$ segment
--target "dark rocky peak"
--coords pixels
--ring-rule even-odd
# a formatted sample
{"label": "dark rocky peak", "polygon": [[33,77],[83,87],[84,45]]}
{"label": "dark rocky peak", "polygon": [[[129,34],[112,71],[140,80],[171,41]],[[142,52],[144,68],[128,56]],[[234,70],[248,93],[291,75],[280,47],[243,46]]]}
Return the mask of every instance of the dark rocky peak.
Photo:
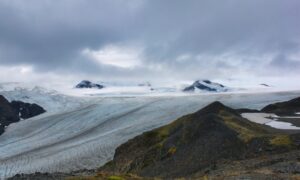
{"label": "dark rocky peak", "polygon": [[259,85],[266,87],[270,87],[270,85],[263,83]]}
{"label": "dark rocky peak", "polygon": [[209,81],[210,80],[198,80],[196,81],[191,85],[183,89],[184,92],[193,92],[197,90],[207,91],[212,92],[223,92],[227,91],[227,88],[221,84]]}
{"label": "dark rocky peak", "polygon": [[95,88],[100,89],[104,88],[104,86],[99,84],[93,83],[92,82],[87,80],[84,80],[82,81],[74,87],[79,88]]}
{"label": "dark rocky peak", "polygon": [[21,101],[12,101],[11,104],[12,107],[19,116],[19,117],[23,119],[27,119],[41,114],[47,111],[40,106],[36,104],[25,103]]}
{"label": "dark rocky peak", "polygon": [[19,118],[25,119],[30,118],[37,115],[44,113],[45,111],[42,107],[36,104],[25,103],[20,101],[14,101],[10,103],[6,98],[1,95],[0,96],[0,136],[4,131],[5,127],[12,123],[18,122],[21,119]]}
{"label": "dark rocky peak", "polygon": [[202,81],[208,84],[210,84],[213,83],[209,80],[204,80]]}
{"label": "dark rocky peak", "polygon": [[[224,85],[210,81],[211,80],[203,80],[204,83],[208,84],[212,84],[213,86],[213,84],[217,85],[221,87],[226,87]],[[198,79],[198,81],[199,81],[199,80]]]}
{"label": "dark rocky peak", "polygon": [[238,114],[235,110],[226,106],[220,102],[218,101],[216,101],[208,105],[202,109],[195,113],[198,114],[217,114],[221,111],[226,111],[234,114]]}
{"label": "dark rocky peak", "polygon": [[5,126],[7,126],[11,123],[19,121],[18,113],[17,115],[12,107],[10,103],[1,95],[0,96],[0,136],[4,131]]}

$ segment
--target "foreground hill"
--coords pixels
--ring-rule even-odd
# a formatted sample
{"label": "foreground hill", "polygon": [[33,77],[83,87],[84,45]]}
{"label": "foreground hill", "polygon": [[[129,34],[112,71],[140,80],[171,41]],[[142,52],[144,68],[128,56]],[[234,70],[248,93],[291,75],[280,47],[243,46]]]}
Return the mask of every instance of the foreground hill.
{"label": "foreground hill", "polygon": [[220,164],[223,165],[229,162],[255,158],[272,154],[274,155],[298,149],[298,144],[299,134],[290,135],[283,133],[275,133],[272,128],[253,123],[243,118],[234,110],[218,102],[214,103],[195,113],[183,117],[166,126],[142,134],[122,145],[117,149],[113,160],[100,169],[100,171],[109,172],[113,174],[136,174],[143,177],[154,177],[171,178],[205,176],[209,171],[217,168]]}

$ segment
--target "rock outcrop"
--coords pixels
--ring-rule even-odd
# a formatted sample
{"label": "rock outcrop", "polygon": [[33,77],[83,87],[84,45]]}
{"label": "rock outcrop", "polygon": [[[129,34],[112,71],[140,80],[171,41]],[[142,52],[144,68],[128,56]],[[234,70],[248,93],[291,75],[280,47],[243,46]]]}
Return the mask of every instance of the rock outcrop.
{"label": "rock outcrop", "polygon": [[18,122],[21,119],[27,119],[36,116],[45,112],[46,112],[42,107],[36,104],[25,103],[21,101],[13,101],[10,103],[6,98],[1,95],[0,96],[0,136],[4,131],[6,126],[7,126],[12,123]]}
{"label": "rock outcrop", "polygon": [[25,119],[27,119],[36,116],[45,112],[47,111],[40,106],[34,103],[33,104],[27,103],[20,101],[12,101],[11,104],[12,108],[14,109],[16,114],[18,114],[20,118]]}
{"label": "rock outcrop", "polygon": [[0,96],[0,136],[4,131],[5,127],[7,126],[11,123],[17,122],[19,121],[19,117],[17,113],[16,113],[14,109],[8,101],[1,95]]}

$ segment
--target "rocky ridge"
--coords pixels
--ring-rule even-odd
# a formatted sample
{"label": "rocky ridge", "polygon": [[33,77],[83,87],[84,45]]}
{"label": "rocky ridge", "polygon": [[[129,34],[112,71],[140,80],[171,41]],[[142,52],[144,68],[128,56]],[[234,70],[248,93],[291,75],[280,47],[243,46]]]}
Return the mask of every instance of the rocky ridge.
{"label": "rocky ridge", "polygon": [[0,136],[4,131],[6,126],[7,126],[12,123],[18,122],[22,119],[27,119],[36,116],[45,112],[46,112],[42,107],[36,104],[24,103],[26,102],[19,101],[15,101],[9,102],[4,96],[0,95]]}

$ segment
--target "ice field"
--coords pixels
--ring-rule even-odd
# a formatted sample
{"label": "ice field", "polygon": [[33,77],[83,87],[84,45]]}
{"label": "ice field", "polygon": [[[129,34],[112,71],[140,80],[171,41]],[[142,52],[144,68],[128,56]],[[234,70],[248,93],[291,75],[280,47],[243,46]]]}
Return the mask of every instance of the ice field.
{"label": "ice field", "polygon": [[[9,125],[4,133],[0,137],[0,177],[3,178],[12,176],[18,173],[51,172],[68,172],[76,170],[97,168],[113,158],[115,149],[121,144],[141,133],[163,125],[175,120],[183,115],[194,112],[200,109],[214,101],[219,101],[233,108],[252,108],[259,109],[268,104],[280,101],[288,100],[300,96],[300,91],[293,91],[289,92],[232,93],[216,94],[203,94],[180,96],[141,96],[113,97],[75,97],[77,98],[67,97],[62,98],[57,97],[57,102],[53,99],[48,107],[52,107],[51,104],[56,103],[62,108],[55,108],[49,113]],[[47,97],[49,103],[52,98]]]}

